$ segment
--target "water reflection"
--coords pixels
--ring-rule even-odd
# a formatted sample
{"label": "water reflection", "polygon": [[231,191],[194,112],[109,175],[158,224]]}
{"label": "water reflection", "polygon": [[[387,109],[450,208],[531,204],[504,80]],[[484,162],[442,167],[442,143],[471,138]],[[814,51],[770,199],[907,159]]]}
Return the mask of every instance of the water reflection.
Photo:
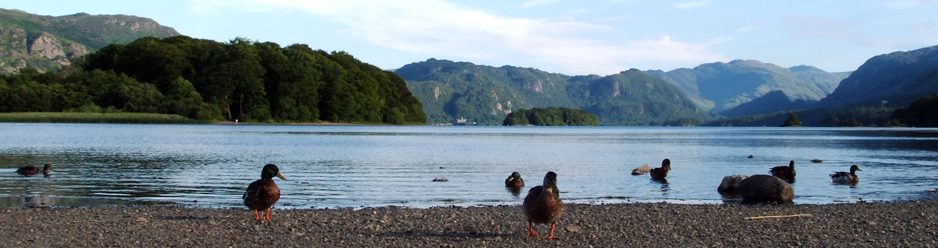
{"label": "water reflection", "polygon": [[522,187],[506,187],[506,190],[510,192],[513,195],[517,197],[519,196],[522,191]]}

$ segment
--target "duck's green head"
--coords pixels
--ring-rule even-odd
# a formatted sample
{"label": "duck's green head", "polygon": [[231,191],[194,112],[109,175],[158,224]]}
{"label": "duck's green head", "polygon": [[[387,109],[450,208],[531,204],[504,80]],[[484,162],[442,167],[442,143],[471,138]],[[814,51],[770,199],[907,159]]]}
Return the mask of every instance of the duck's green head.
{"label": "duck's green head", "polygon": [[510,178],[515,179],[520,179],[521,177],[519,172],[513,172],[510,177]]}
{"label": "duck's green head", "polygon": [[662,168],[667,168],[667,170],[671,170],[671,165],[670,167],[671,161],[668,159],[664,159],[662,162]]}
{"label": "duck's green head", "polygon": [[850,168],[850,172],[851,174],[855,174],[856,171],[863,171],[856,165],[852,165]]}
{"label": "duck's green head", "polygon": [[543,187],[547,188],[551,188],[555,193],[559,193],[559,189],[557,187],[557,175],[554,171],[549,171],[545,176],[543,184]]}
{"label": "duck's green head", "polygon": [[264,167],[261,175],[262,179],[271,179],[276,176],[284,180],[288,180],[285,177],[280,174],[279,169],[276,165],[272,164],[268,164],[264,166]]}

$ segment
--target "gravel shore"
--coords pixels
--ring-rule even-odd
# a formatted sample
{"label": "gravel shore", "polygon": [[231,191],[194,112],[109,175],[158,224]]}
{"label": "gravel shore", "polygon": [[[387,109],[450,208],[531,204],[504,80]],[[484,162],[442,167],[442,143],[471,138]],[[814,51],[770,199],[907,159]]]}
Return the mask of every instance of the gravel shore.
{"label": "gravel shore", "polygon": [[[316,210],[273,210],[270,221],[255,221],[253,212],[245,209],[204,209],[177,207],[120,207],[98,208],[1,209],[0,247],[55,247],[104,246],[189,247],[504,247],[510,246],[533,247],[555,246],[564,247],[667,247],[738,246],[884,247],[889,246],[938,247],[938,199],[905,202],[816,205],[688,205],[656,203],[597,205],[569,205],[557,226],[557,240],[547,240],[525,236],[527,224],[519,206],[469,207],[443,207],[424,209],[387,207],[383,208]],[[799,217],[752,219],[746,217],[792,215],[807,214]],[[541,225],[535,227],[539,234],[548,235],[549,226]]]}

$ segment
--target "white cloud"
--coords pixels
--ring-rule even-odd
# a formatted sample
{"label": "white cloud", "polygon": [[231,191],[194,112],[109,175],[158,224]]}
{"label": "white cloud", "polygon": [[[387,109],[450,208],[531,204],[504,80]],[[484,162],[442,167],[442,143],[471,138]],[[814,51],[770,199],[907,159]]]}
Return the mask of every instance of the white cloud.
{"label": "white cloud", "polygon": [[438,0],[390,1],[325,0],[319,1],[288,0],[244,0],[227,2],[230,8],[236,6],[262,9],[279,8],[283,11],[299,11],[332,20],[340,32],[374,45],[411,53],[424,54],[430,57],[477,61],[496,61],[502,63],[509,61],[545,61],[562,69],[564,73],[584,74],[589,73],[604,75],[635,67],[639,62],[654,61],[668,61],[702,63],[725,59],[721,55],[708,52],[709,44],[692,44],[675,41],[669,36],[662,36],[658,39],[633,41],[612,41],[589,37],[609,38],[609,34],[619,32],[616,28],[589,23],[572,21],[557,21],[499,16],[464,6]]}

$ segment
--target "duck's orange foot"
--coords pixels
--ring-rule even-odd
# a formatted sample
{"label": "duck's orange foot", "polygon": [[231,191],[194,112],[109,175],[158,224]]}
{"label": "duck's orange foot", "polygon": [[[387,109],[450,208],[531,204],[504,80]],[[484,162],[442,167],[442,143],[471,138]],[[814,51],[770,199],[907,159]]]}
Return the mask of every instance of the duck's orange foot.
{"label": "duck's orange foot", "polygon": [[269,207],[266,211],[265,218],[265,220],[270,220],[270,215],[269,217],[270,211]]}
{"label": "duck's orange foot", "polygon": [[554,236],[554,232],[556,225],[556,223],[552,223],[551,228],[550,235],[549,235],[543,239],[556,239],[558,238]]}
{"label": "duck's orange foot", "polygon": [[255,216],[255,218],[257,221],[261,221],[263,219],[259,216],[258,211],[259,210],[254,210]]}
{"label": "duck's orange foot", "polygon": [[534,231],[533,227],[533,223],[529,222],[529,229],[527,235],[529,237],[538,237],[539,235]]}

